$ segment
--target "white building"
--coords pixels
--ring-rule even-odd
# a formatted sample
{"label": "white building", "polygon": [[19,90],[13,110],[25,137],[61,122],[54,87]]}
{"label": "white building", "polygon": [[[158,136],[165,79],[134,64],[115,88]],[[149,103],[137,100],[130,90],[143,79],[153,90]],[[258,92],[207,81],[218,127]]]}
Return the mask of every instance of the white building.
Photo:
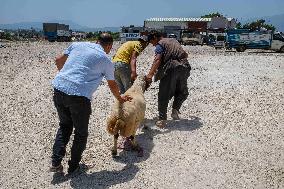
{"label": "white building", "polygon": [[194,25],[205,28],[207,27],[207,23],[212,19],[208,18],[149,18],[144,21],[144,27],[147,29],[163,30],[166,27],[178,27],[181,29],[188,29],[190,26],[190,24],[194,26],[192,27],[196,27]]}
{"label": "white building", "polygon": [[237,23],[236,19],[232,18],[218,17],[213,17],[215,18],[211,18],[210,22],[208,24],[208,29],[231,29],[236,28]]}
{"label": "white building", "polygon": [[144,26],[146,30],[164,30],[167,28],[173,28],[183,30],[188,30],[205,31],[209,29],[216,29],[214,28],[223,29],[230,29],[235,28],[237,23],[235,19],[231,18],[219,17],[216,17],[212,18],[150,18],[145,20],[144,22]]}

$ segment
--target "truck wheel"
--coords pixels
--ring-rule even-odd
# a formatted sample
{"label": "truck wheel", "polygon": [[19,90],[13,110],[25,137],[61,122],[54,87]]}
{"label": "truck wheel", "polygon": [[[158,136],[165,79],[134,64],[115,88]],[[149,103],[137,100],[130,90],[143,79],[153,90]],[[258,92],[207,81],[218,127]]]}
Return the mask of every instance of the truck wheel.
{"label": "truck wheel", "polygon": [[240,47],[236,48],[236,51],[239,52],[243,52],[247,49],[246,48],[245,46],[238,46]]}

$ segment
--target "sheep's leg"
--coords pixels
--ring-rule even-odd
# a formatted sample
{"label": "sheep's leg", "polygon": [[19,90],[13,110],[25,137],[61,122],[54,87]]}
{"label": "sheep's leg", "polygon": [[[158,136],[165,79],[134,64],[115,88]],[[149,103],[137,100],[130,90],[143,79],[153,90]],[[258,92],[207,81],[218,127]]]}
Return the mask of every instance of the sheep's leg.
{"label": "sheep's leg", "polygon": [[137,142],[135,138],[135,136],[131,135],[130,137],[132,145],[132,149],[138,152],[138,156],[141,157],[143,156],[143,148],[141,147],[140,146]]}
{"label": "sheep's leg", "polygon": [[114,145],[112,151],[112,155],[114,158],[117,154],[117,143],[119,135],[118,133],[114,135]]}
{"label": "sheep's leg", "polygon": [[132,135],[129,137],[131,141],[133,151],[134,149],[135,151],[138,145],[136,141],[134,136]]}

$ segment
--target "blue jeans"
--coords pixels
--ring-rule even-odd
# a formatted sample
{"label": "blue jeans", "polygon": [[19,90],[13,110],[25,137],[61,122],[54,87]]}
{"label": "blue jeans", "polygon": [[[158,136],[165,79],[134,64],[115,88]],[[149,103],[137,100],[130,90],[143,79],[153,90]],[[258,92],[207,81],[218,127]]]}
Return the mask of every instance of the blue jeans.
{"label": "blue jeans", "polygon": [[115,80],[120,90],[121,94],[125,93],[132,85],[131,76],[131,69],[130,64],[129,64],[122,62],[116,62],[114,63],[115,73],[114,71]]}
{"label": "blue jeans", "polygon": [[74,139],[73,144],[71,150],[71,158],[68,163],[70,167],[75,167],[79,166],[79,163],[81,159],[82,154],[85,149],[87,141],[88,133],[88,128],[89,120],[91,112],[91,103],[89,99],[85,97],[80,96],[68,95],[56,89],[55,88],[53,98],[54,104],[57,110],[59,118],[59,128],[56,135],[55,142],[53,146],[52,163],[53,166],[57,166],[60,165],[62,160],[65,155],[66,151],[66,146],[69,141],[74,127]]}

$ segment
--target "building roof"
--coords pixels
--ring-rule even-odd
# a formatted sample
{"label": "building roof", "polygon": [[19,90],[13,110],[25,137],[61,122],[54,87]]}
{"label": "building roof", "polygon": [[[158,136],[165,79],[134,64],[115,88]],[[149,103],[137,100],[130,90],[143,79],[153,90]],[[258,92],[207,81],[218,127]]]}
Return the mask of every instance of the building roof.
{"label": "building roof", "polygon": [[186,22],[190,21],[195,22],[201,22],[199,21],[207,22],[211,21],[211,18],[151,18],[144,20],[146,21],[150,21],[148,22],[155,21],[163,21],[178,22],[184,22],[182,21]]}
{"label": "building roof", "polygon": [[236,20],[234,18],[227,18],[228,21]]}

